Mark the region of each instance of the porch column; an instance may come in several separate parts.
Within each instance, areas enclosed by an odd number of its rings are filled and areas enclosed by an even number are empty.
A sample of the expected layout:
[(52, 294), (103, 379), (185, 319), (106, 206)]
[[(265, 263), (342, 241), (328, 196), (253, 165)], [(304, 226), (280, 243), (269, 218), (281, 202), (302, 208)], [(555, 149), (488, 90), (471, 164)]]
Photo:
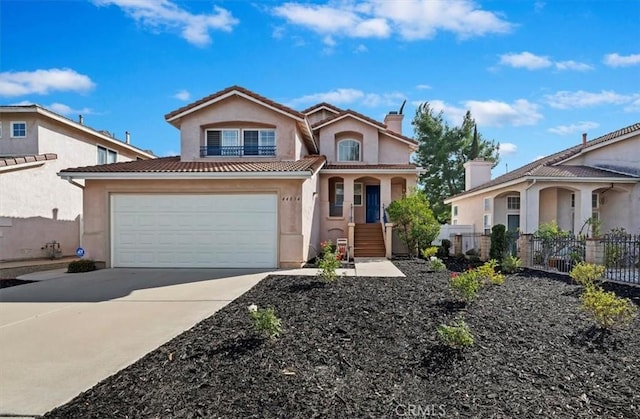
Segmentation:
[(325, 176), (321, 176), (320, 181), (319, 195), (320, 203), (320, 216), (323, 218), (328, 217), (330, 213), (330, 199), (329, 182), (329, 178)]
[[(383, 205), (385, 209), (388, 207), (391, 202), (391, 177), (387, 177), (380, 180), (380, 199), (381, 205)], [(383, 215), (381, 212), (380, 216), (383, 217)]]
[(521, 224), (523, 220), (525, 224), (522, 233), (533, 233), (538, 229), (539, 223), (539, 214), (540, 210), (539, 205), (539, 189), (536, 187), (532, 187), (520, 193), (520, 214)]
[[(574, 233), (579, 234), (587, 219), (592, 216), (592, 188), (584, 186), (575, 194), (574, 223)], [(588, 234), (591, 232), (587, 228), (581, 232)]]
[(353, 222), (354, 220), (350, 218), (351, 214), (351, 207), (353, 203), (354, 189), (354, 177), (344, 177), (344, 190), (343, 213), (343, 217), (349, 222)]

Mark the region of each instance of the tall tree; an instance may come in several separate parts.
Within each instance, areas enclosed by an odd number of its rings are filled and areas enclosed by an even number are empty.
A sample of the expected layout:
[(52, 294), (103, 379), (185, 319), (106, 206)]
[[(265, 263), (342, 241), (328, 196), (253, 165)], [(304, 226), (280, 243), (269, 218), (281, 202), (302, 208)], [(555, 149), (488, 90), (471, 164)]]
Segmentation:
[[(444, 205), (444, 199), (464, 191), (465, 182), (464, 177), (464, 163), (476, 157), (483, 158), (494, 162), (494, 167), (499, 163), (498, 143), (483, 139), (480, 133), (474, 134), (475, 121), (472, 117), (470, 111), (467, 111), (460, 126), (449, 126), (444, 119), (442, 111), (437, 113), (431, 107), (429, 103), (425, 102), (417, 108), (412, 124), (414, 128), (414, 137), (419, 144), (415, 162), (426, 170), (420, 177), (420, 182), (437, 220), (442, 224), (450, 221), (450, 205)], [(477, 153), (473, 149), (474, 137), (477, 137)]]
[(479, 149), (479, 142), (477, 128), (477, 124), (474, 124), (473, 140), (472, 141), (469, 157), (470, 160), (476, 159), (478, 157)]

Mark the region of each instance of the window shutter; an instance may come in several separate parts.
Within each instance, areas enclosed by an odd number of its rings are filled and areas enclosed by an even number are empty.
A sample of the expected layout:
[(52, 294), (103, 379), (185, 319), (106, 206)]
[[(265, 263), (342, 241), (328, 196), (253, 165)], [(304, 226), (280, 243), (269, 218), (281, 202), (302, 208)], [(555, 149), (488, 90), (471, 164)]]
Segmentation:
[(208, 131), (207, 132), (207, 147), (220, 147), (221, 145), (221, 131), (215, 130), (210, 130)]

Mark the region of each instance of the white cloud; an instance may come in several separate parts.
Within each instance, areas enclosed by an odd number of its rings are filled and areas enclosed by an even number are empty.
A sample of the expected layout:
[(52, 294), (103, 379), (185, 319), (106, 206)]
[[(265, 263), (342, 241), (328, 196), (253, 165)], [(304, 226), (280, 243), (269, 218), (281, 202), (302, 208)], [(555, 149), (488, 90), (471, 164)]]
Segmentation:
[[(79, 109), (75, 109), (65, 104), (55, 102), (49, 105), (41, 105), (41, 106), (54, 112), (63, 115), (67, 116), (72, 115), (85, 115), (96, 114), (93, 110), (87, 107)], [(11, 106), (27, 106), (34, 105), (34, 102), (27, 100), (23, 100), (23, 101), (12, 103)]]
[(365, 45), (361, 44), (360, 44), (355, 48), (354, 52), (357, 53), (364, 53), (368, 51), (368, 49)]
[(547, 56), (539, 56), (526, 51), (521, 53), (510, 53), (501, 55), (499, 64), (510, 66), (516, 68), (525, 68), (531, 70), (533, 70), (550, 67), (552, 65), (552, 61)]
[(467, 38), (489, 34), (510, 32), (513, 25), (502, 19), (499, 14), (482, 10), (469, 0), (460, 0), (453, 2), (442, 0), (406, 0), (402, 1), (374, 0), (367, 0), (361, 3), (346, 2), (321, 4), (312, 4), (288, 2), (274, 8), (272, 13), (285, 19), (291, 24), (301, 26), (319, 34), (356, 38), (387, 38), (395, 33), (405, 40), (430, 39), (439, 31), (447, 31), (455, 33), (461, 38)]
[(429, 85), (425, 84), (418, 84), (417, 86), (416, 84), (416, 89), (421, 90), (427, 90), (433, 88)]
[(178, 91), (173, 97), (179, 100), (184, 101), (188, 101), (190, 98), (190, 93), (186, 90), (183, 89), (183, 90)]
[(450, 105), (440, 100), (432, 100), (428, 102), (433, 110), (437, 112), (443, 111), (445, 117), (453, 122), (457, 125), (461, 123), (465, 115), (467, 110), (471, 111), (472, 116), (479, 125), (490, 126), (499, 126), (510, 125), (515, 126), (534, 125), (544, 117), (538, 111), (538, 105), (534, 104), (523, 99), (519, 99), (510, 104), (505, 102), (493, 100), (484, 101), (470, 100), (463, 102), (461, 106)]
[(93, 0), (93, 3), (99, 6), (105, 6), (114, 5), (121, 8), (126, 14), (141, 24), (154, 30), (165, 31), (179, 31), (181, 37), (190, 43), (199, 46), (204, 46), (211, 43), (210, 30), (216, 30), (230, 32), (239, 22), (229, 11), (218, 6), (213, 6), (213, 12), (209, 14), (193, 14), (168, 0)]
[(397, 92), (383, 93), (367, 93), (357, 89), (347, 88), (339, 88), (327, 92), (317, 93), (307, 95), (294, 99), (288, 103), (290, 106), (294, 106), (313, 104), (321, 102), (327, 102), (336, 105), (343, 105), (358, 104), (369, 107), (388, 106), (399, 106), (406, 97), (401, 93)]
[(551, 107), (559, 109), (564, 109), (581, 108), (606, 104), (620, 104), (627, 103), (633, 100), (635, 96), (629, 95), (622, 95), (612, 91), (589, 92), (581, 90), (577, 91), (559, 91), (552, 95), (545, 96), (547, 102)]
[(499, 151), (500, 155), (512, 155), (516, 153), (518, 148), (516, 144), (510, 143), (500, 143), (499, 146)]
[(544, 155), (539, 155), (535, 157), (532, 161), (532, 162), (535, 161), (539, 160), (548, 156)]
[(580, 122), (573, 124), (556, 126), (547, 130), (548, 132), (559, 135), (571, 135), (577, 133), (587, 132), (588, 130), (597, 128), (599, 125), (598, 123), (591, 121), (580, 121)]
[(93, 89), (95, 85), (88, 76), (77, 73), (75, 70), (64, 68), (66, 69), (51, 68), (53, 69), (41, 69), (33, 71), (11, 72), (4, 72), (0, 73), (0, 96), (5, 96), (10, 97), (31, 94), (48, 94), (53, 91), (71, 91), (83, 93)]
[(617, 53), (606, 54), (603, 61), (607, 66), (616, 67), (631, 66), (640, 64), (640, 54), (633, 54), (625, 56), (620, 55)]
[(282, 26), (278, 26), (274, 28), (272, 32), (272, 37), (275, 39), (282, 39), (284, 36), (285, 32), (285, 28)]
[(640, 94), (636, 94), (632, 100), (624, 109), (625, 112), (640, 112)]
[(564, 61), (555, 62), (556, 69), (561, 70), (587, 71), (593, 70), (593, 67), (589, 64), (577, 62), (572, 60)]
[(499, 64), (516, 68), (525, 68), (529, 70), (537, 70), (547, 68), (554, 66), (557, 70), (564, 71), (568, 70), (577, 71), (586, 71), (594, 69), (591, 65), (572, 60), (560, 61), (553, 61), (547, 56), (540, 56), (526, 51), (519, 53), (510, 53), (501, 55), (500, 58)]
[(534, 4), (534, 11), (538, 13), (543, 12), (541, 11), (545, 8), (546, 4), (545, 2), (537, 1)]

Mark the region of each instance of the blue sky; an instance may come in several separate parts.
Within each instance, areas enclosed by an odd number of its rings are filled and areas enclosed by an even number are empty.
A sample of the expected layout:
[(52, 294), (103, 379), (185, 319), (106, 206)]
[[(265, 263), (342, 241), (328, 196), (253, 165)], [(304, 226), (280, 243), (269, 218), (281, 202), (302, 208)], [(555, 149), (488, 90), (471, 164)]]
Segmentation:
[(414, 136), (411, 123), (417, 104), (428, 101), (452, 123), (458, 125), (464, 112), (470, 108), (483, 136), (501, 143), (501, 164), (493, 170), (496, 176), (543, 156), (579, 143), (583, 131), (592, 138), (640, 121), (640, 1), (483, 1), (394, 0), (290, 2), (270, 1), (207, 1), (145, 0), (44, 1), (2, 0), (0, 7), (0, 104), (37, 103), (74, 119), (83, 113), (86, 125), (114, 132), (119, 139), (130, 130), (133, 144), (162, 156), (179, 153), (179, 131), (164, 121), (164, 114), (235, 83), (300, 110), (320, 101), (355, 110), (380, 120), (406, 100), (404, 134)]

